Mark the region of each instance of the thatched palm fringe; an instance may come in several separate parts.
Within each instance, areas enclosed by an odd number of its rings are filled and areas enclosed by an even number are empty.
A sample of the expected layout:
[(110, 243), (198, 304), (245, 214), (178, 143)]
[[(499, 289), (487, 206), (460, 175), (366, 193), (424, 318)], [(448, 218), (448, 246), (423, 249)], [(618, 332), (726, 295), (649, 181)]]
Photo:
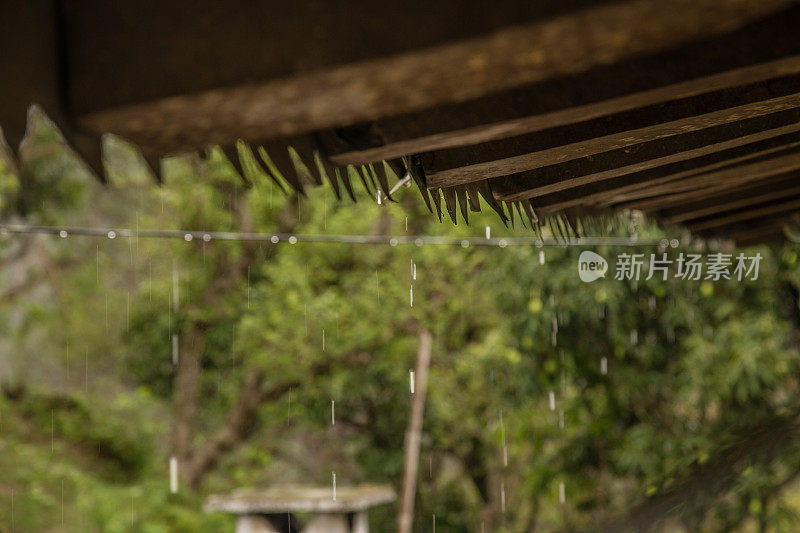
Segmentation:
[[(393, 202), (391, 182), (408, 179), (414, 182), (430, 212), (434, 212), (443, 221), (442, 199), (446, 212), (453, 223), (457, 223), (459, 211), (465, 223), (469, 225), (469, 212), (481, 212), (481, 199), (497, 214), (504, 225), (513, 227), (518, 218), (523, 227), (529, 227), (543, 240), (542, 227), (547, 226), (551, 235), (559, 241), (566, 242), (586, 234), (606, 234), (622, 226), (620, 217), (569, 210), (544, 215), (536, 212), (534, 200), (500, 202), (494, 198), (489, 179), (453, 187), (428, 190), (426, 177), (419, 155), (410, 155), (396, 159), (375, 162), (357, 167), (335, 165), (326, 156), (326, 138), (320, 135), (312, 137), (300, 137), (281, 143), (275, 142), (254, 146), (240, 140), (233, 146), (220, 147), (236, 172), (246, 181), (255, 185), (263, 182), (262, 177), (269, 179), (286, 195), (293, 191), (300, 195), (306, 195), (306, 187), (318, 187), (327, 182), (337, 199), (343, 198), (343, 189), (354, 203), (358, 199), (352, 183), (360, 180), (366, 195), (374, 201), (376, 196)], [(58, 134), (64, 145), (68, 146), (58, 128), (37, 105), (32, 105), (28, 114), (28, 128), (20, 146), (20, 153), (33, 135), (36, 124), (45, 124)], [(19, 167), (24, 158), (16, 158), (14, 152), (7, 144), (0, 128), (0, 162), (7, 174), (18, 175)], [(157, 180), (161, 181), (160, 158), (143, 156), (143, 160), (148, 164)], [(0, 205), (8, 205), (8, 198), (4, 198)], [(69, 149), (76, 158), (81, 158), (74, 150)], [(210, 148), (204, 156), (211, 156)]]

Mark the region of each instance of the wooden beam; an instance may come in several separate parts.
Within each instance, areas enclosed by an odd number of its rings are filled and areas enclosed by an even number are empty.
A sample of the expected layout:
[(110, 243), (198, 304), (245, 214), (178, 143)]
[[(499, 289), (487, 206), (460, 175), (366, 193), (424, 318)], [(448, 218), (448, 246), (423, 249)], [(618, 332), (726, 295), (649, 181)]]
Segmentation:
[(469, 158), (463, 157), (464, 166), (437, 170), (426, 165), (429, 188), (448, 187), (494, 177), (505, 176), (551, 165), (555, 165), (568, 161), (585, 158), (610, 151), (629, 149), (637, 145), (692, 133), (715, 127), (773, 114), (800, 107), (800, 93), (788, 95), (685, 118), (665, 123), (644, 127), (534, 152), (475, 164), (468, 164)]
[(600, 5), (525, 26), (504, 29), (487, 36), (266, 82), (170, 97), (88, 113), (79, 118), (82, 125), (95, 132), (112, 132), (138, 144), (144, 151), (169, 152), (192, 150), (212, 144), (229, 144), (236, 138), (254, 141), (335, 127), (472, 99), (520, 85), (582, 72), (632, 57), (679, 46), (696, 39), (730, 31), (791, 4), (791, 0), (630, 0)]
[(728, 225), (733, 223), (757, 219), (768, 215), (787, 214), (800, 210), (800, 197), (794, 196), (787, 199), (781, 202), (770, 203), (754, 209), (748, 208), (720, 216), (715, 216), (692, 222), (686, 226), (692, 231), (701, 231)]
[(599, 206), (609, 207), (627, 202), (648, 198), (654, 194), (652, 188), (671, 182), (676, 182), (675, 192), (688, 189), (680, 187), (679, 183), (684, 179), (705, 174), (720, 169), (728, 169), (743, 165), (749, 162), (763, 161), (780, 157), (784, 155), (796, 154), (800, 143), (795, 141), (786, 145), (753, 153), (747, 156), (732, 158), (727, 161), (721, 161), (716, 164), (703, 166), (692, 171), (679, 173), (668, 176), (663, 179), (657, 179), (635, 184), (628, 188), (611, 191), (597, 202)]
[(795, 55), (777, 60), (745, 67), (597, 102), (488, 124), (428, 135), (388, 143), (377, 147), (334, 154), (331, 158), (333, 162), (343, 165), (351, 164), (357, 165), (424, 152), (474, 145), (578, 123), (637, 109), (687, 98), (800, 73), (800, 56)]
[(736, 243), (737, 247), (741, 248), (769, 244), (778, 244), (786, 241), (786, 237), (782, 225), (758, 233), (751, 236), (746, 235), (744, 236), (737, 234), (733, 235), (733, 239)]
[(788, 220), (785, 216), (765, 226), (754, 228), (753, 230), (734, 233), (730, 236), (739, 247), (746, 247), (765, 244), (785, 242), (787, 239), (784, 228)]
[(739, 244), (743, 241), (752, 242), (767, 235), (773, 235), (776, 233), (783, 233), (783, 226), (788, 222), (788, 216), (784, 213), (777, 213), (779, 214), (765, 216), (757, 220), (748, 220), (706, 230), (694, 232), (696, 235), (708, 238), (722, 238), (733, 239)]
[(787, 176), (783, 175), (778, 181), (770, 180), (722, 194), (712, 195), (694, 202), (684, 203), (677, 207), (670, 208), (659, 214), (673, 223), (680, 223), (767, 202), (791, 196), (800, 195), (800, 184), (797, 173), (792, 173)]
[[(773, 158), (748, 164), (731, 166), (717, 171), (692, 175), (677, 182), (673, 182), (663, 186), (648, 188), (641, 192), (649, 197), (640, 199), (614, 203), (615, 207), (649, 210), (661, 209), (685, 202), (705, 197), (717, 192), (800, 170), (800, 154), (795, 152)], [(671, 189), (676, 185), (681, 185), (682, 189)]]
[[(582, 194), (583, 187), (539, 197), (533, 200), (535, 207), (546, 212), (551, 212), (574, 208), (610, 209), (615, 203), (619, 203), (627, 199), (647, 197), (646, 188), (639, 188), (640, 182), (629, 186), (621, 185), (616, 189), (613, 188), (606, 192)], [(677, 180), (697, 174), (729, 166), (727, 162), (720, 162), (672, 174), (666, 171), (662, 177), (649, 179), (654, 183), (660, 183)], [(730, 161), (731, 165), (758, 158), (763, 154), (772, 152), (770, 149)], [(624, 193), (634, 187), (634, 193)], [(622, 196), (613, 196), (616, 191)], [(800, 141), (793, 146), (800, 146)]]
[(585, 106), (633, 94), (800, 54), (800, 42), (792, 37), (800, 22), (800, 6), (796, 5), (730, 32), (711, 36), (649, 55), (640, 55), (571, 75), (554, 77), (464, 102), (448, 104), (434, 109), (381, 118), (372, 122), (341, 128), (337, 132), (350, 141), (352, 147), (338, 152), (376, 148), (384, 145), (473, 128), (490, 127), (497, 123), (542, 115), (579, 106)]
[(792, 123), (786, 126), (735, 137), (729, 140), (640, 161), (632, 164), (586, 174), (559, 172), (559, 167), (525, 175), (499, 178), (491, 181), (493, 191), (496, 198), (503, 201), (514, 201), (537, 197), (537, 204), (544, 206), (560, 204), (567, 207), (581, 203), (592, 203), (612, 193), (629, 191), (650, 183), (661, 183), (678, 179), (679, 175), (688, 175), (695, 170), (700, 171), (710, 170), (737, 161), (780, 150), (800, 140), (800, 135), (790, 135), (800, 133), (800, 123)]

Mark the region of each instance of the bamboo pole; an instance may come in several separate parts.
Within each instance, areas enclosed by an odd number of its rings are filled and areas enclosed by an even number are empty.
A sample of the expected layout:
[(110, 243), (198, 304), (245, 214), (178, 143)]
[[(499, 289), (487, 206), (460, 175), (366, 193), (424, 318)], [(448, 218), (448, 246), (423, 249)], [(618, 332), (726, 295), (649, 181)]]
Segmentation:
[(398, 533), (411, 533), (417, 480), (423, 417), (427, 386), (427, 378), (430, 361), (432, 337), (427, 330), (421, 329), (419, 333), (419, 341), (411, 405), (411, 412), (405, 436), (405, 452), (401, 504), (398, 519)]

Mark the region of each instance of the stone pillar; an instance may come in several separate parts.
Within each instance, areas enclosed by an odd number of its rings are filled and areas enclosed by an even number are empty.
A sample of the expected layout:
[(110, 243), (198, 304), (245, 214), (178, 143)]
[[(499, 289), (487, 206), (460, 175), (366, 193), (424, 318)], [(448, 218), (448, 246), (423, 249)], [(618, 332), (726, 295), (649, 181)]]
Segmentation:
[(302, 529), (302, 533), (349, 533), (350, 529), (347, 514), (324, 513), (326, 514), (319, 514), (313, 517), (306, 527)]
[(236, 528), (236, 533), (282, 533), (277, 530), (266, 516), (262, 515), (240, 515), (237, 517)]
[(353, 522), (352, 533), (369, 533), (369, 528), (368, 515), (366, 511), (362, 511), (354, 513)]

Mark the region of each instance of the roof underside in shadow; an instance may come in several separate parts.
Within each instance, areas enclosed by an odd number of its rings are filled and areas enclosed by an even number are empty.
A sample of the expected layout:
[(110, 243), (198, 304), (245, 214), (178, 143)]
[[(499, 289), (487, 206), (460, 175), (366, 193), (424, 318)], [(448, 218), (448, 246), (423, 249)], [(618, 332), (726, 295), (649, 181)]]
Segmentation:
[[(24, 137), (26, 107), (39, 102), (89, 164), (102, 170), (99, 136), (110, 131), (136, 144), (157, 171), (159, 157), (221, 145), (240, 168), (260, 169), (296, 191), (328, 181), (338, 196), (353, 195), (353, 182), (388, 197), (397, 176), (411, 175), (431, 209), (457, 219), (480, 207), (480, 196), (506, 221), (515, 216), (535, 223), (557, 214), (562, 221), (629, 208), (639, 209), (703, 235), (731, 238), (745, 245), (782, 238), (785, 223), (800, 207), (800, 59), (800, 7), (787, 0), (627, 0), (619, 2), (566, 1), (553, 5), (497, 0), (491, 3), (446, 1), (362, 2), (344, 9), (331, 3), (289, 2), (277, 7), (237, 0), (227, 3), (178, 1), (159, 6), (89, 0), (6, 2), (0, 9), (0, 18), (20, 22), (0, 35), (2, 49), (18, 52), (0, 57), (0, 70), (21, 72), (16, 86), (1, 88), (0, 122), (12, 147)], [(236, 150), (239, 139), (251, 150)]]

